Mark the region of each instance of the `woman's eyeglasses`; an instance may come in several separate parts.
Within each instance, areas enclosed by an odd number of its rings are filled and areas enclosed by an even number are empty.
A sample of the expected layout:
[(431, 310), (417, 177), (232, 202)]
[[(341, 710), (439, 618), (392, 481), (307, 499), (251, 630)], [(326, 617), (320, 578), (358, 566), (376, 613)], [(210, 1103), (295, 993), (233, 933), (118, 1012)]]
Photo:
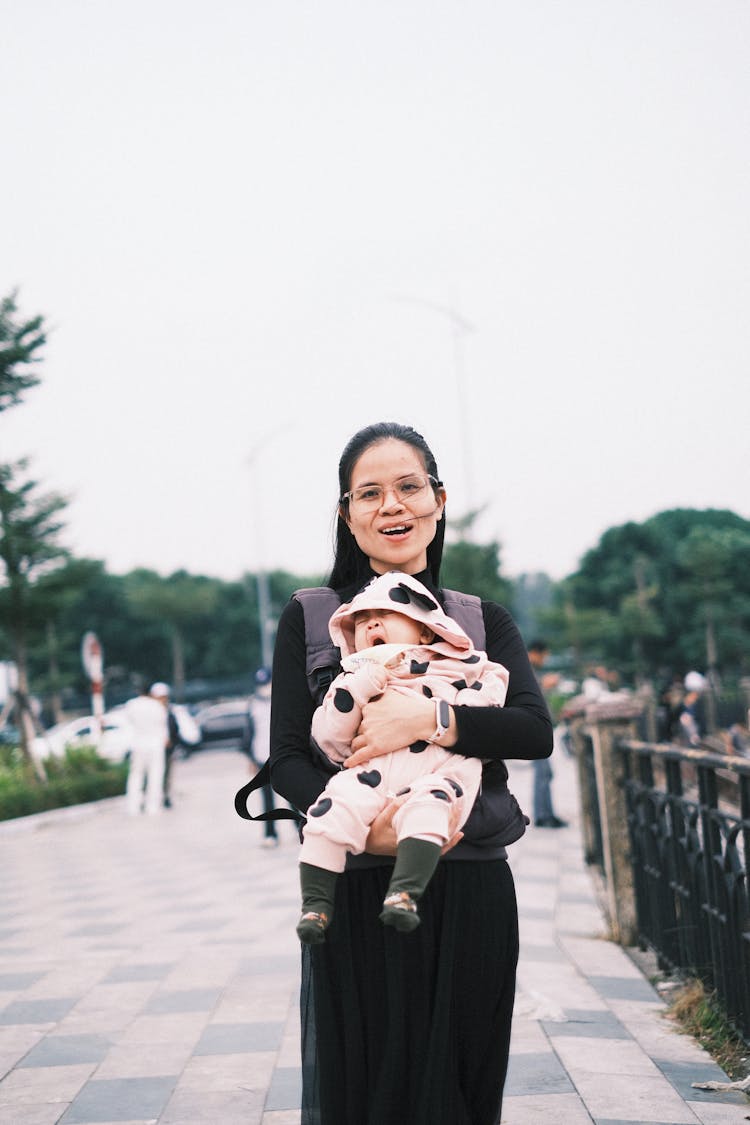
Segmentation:
[(421, 498), (428, 487), (441, 487), (443, 483), (430, 475), (412, 474), (400, 478), (387, 488), (377, 484), (370, 484), (351, 490), (340, 497), (340, 503), (348, 502), (358, 510), (363, 511), (374, 510), (382, 506), (385, 496), (392, 492), (400, 503), (407, 504)]

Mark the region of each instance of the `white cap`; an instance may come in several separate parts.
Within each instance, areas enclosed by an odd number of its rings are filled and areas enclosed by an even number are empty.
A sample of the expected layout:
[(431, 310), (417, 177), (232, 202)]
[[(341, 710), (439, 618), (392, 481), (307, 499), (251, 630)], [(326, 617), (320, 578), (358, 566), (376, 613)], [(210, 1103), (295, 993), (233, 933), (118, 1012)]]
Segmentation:
[(699, 671), (689, 671), (686, 675), (684, 681), (685, 690), (689, 692), (703, 692), (706, 688), (707, 682), (704, 676)]
[(165, 683), (161, 682), (155, 682), (150, 689), (150, 695), (157, 697), (168, 697), (170, 694), (169, 686)]

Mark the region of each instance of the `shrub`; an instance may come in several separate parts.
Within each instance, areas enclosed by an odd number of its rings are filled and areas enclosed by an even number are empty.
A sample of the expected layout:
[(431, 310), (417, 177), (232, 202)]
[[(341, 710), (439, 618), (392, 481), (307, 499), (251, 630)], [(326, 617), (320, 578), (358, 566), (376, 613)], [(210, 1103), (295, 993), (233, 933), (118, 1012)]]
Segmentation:
[(42, 783), (30, 778), (24, 763), (16, 755), (4, 754), (0, 757), (0, 821), (124, 794), (128, 768), (126, 764), (113, 764), (99, 757), (93, 747), (67, 748), (64, 758), (46, 758), (45, 765), (48, 780)]

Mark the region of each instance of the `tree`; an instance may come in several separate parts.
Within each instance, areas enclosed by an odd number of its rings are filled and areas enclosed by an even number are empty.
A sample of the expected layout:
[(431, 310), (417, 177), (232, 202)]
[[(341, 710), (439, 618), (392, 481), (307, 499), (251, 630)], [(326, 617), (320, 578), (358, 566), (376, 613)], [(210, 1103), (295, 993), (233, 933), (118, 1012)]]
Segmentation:
[(188, 574), (185, 570), (178, 571), (166, 579), (151, 571), (141, 569), (130, 573), (127, 591), (132, 606), (141, 620), (159, 622), (168, 635), (171, 650), (172, 680), (175, 696), (178, 700), (183, 697), (186, 671), (185, 637), (188, 627), (198, 622), (204, 631), (210, 626), (210, 617), (217, 601), (218, 592), (215, 580)]
[(544, 616), (553, 605), (555, 585), (554, 581), (545, 572), (524, 572), (514, 579), (512, 586), (512, 597), (515, 621), (527, 644), (545, 631), (543, 624)]
[(512, 595), (511, 583), (502, 577), (500, 571), (500, 548), (498, 543), (478, 544), (464, 540), (445, 546), (441, 568), (441, 582), (444, 586), (478, 595), (483, 599), (496, 602), (508, 606)]
[(562, 606), (568, 606), (568, 615), (600, 614), (600, 629), (595, 616), (588, 621), (595, 626), (582, 647), (582, 656), (596, 655), (636, 679), (695, 668), (708, 668), (720, 663), (731, 675), (741, 675), (750, 645), (750, 522), (730, 511), (678, 509), (661, 512), (641, 524), (629, 523), (606, 531), (595, 548), (586, 553), (578, 571), (562, 583), (558, 590), (559, 618), (563, 621)]
[(0, 590), (0, 617), (9, 637), (18, 677), (17, 704), (22, 751), (32, 765), (30, 746), (34, 731), (29, 692), (27, 638), (33, 606), (33, 581), (67, 552), (58, 544), (58, 536), (64, 525), (58, 515), (66, 507), (67, 501), (56, 493), (38, 494), (38, 482), (23, 478), (28, 462), (22, 461), (15, 464), (0, 465), (0, 560), (3, 564), (5, 584)]
[(19, 403), (24, 392), (41, 382), (40, 377), (30, 368), (41, 360), (37, 353), (46, 341), (46, 335), (43, 316), (38, 316), (26, 321), (19, 319), (16, 302), (17, 290), (0, 300), (0, 412)]

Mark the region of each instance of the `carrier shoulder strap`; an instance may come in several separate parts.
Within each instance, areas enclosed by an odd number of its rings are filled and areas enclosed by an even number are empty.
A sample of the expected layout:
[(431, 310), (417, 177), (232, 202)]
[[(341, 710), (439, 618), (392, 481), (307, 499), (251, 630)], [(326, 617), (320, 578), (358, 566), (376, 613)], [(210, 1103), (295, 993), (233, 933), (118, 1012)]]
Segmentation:
[(340, 669), (340, 650), (333, 644), (329, 632), (328, 625), (330, 618), (341, 603), (341, 599), (330, 586), (298, 589), (292, 596), (303, 607), (306, 653), (306, 672), (309, 690), (317, 706), (321, 703), (328, 688)]
[[(300, 588), (293, 595), (303, 608), (306, 652), (306, 675), (310, 692), (317, 706), (321, 703), (327, 690), (340, 669), (340, 650), (332, 643), (328, 629), (328, 623), (331, 616), (342, 602), (331, 587)], [(270, 760), (267, 760), (252, 779), (240, 788), (235, 795), (235, 810), (241, 818), (252, 821), (273, 821), (281, 819), (293, 819), (300, 823), (305, 819), (301, 814), (282, 808), (253, 816), (248, 812), (247, 801), (251, 794), (270, 782)]]
[(455, 619), (461, 626), (471, 639), (475, 648), (484, 652), (486, 645), (486, 634), (480, 597), (448, 589), (442, 590), (445, 611), (447, 615)]

